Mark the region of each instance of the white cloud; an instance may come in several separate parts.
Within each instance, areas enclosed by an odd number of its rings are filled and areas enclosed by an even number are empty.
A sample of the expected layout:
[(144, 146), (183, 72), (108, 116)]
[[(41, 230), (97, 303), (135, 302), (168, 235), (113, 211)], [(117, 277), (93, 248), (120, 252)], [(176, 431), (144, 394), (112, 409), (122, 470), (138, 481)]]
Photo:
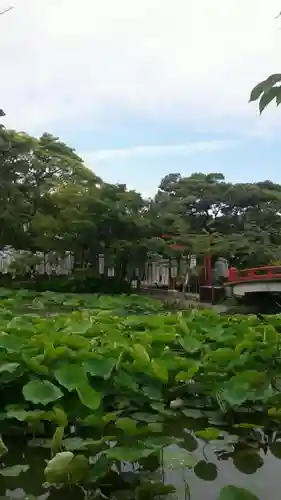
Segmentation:
[(87, 152), (81, 155), (95, 165), (98, 162), (125, 159), (142, 157), (152, 157), (165, 155), (174, 157), (178, 155), (188, 155), (194, 153), (216, 151), (228, 148), (234, 144), (230, 141), (216, 140), (211, 141), (197, 141), (184, 144), (153, 145), (136, 146), (129, 148), (110, 149)]
[[(1, 106), (7, 113), (6, 124), (21, 128), (26, 128), (30, 131), (58, 126), (57, 122), (91, 120), (93, 125), (109, 120), (113, 112), (121, 117), (129, 114), (185, 122), (196, 128), (204, 128), (206, 122), (213, 123), (214, 128), (222, 121), (230, 128), (248, 129), (248, 120), (262, 128), (272, 127), (279, 119), (278, 112), (268, 112), (261, 126), (254, 107), (247, 104), (250, 88), (269, 73), (280, 71), (281, 20), (273, 20), (280, 10), (280, 0), (271, 0), (267, 3), (263, 0), (162, 0), (47, 0), (13, 0), (14, 10), (0, 17), (0, 47), (1, 77), (0, 82)], [(0, 0), (0, 8), (8, 5)]]

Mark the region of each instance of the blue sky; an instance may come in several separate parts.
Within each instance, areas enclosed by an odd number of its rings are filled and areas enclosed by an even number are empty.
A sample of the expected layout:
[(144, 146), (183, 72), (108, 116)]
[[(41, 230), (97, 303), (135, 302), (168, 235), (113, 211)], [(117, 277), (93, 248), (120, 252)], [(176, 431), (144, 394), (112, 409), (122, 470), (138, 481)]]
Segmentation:
[[(161, 178), (171, 172), (180, 172), (183, 176), (195, 172), (221, 172), (231, 181), (254, 181), (267, 178), (280, 183), (281, 144), (280, 139), (281, 109), (271, 108), (261, 117), (257, 115), (257, 106), (248, 104), (250, 89), (259, 81), (271, 73), (280, 71), (281, 36), (280, 22), (274, 18), (280, 10), (280, 0), (271, 0), (269, 7), (264, 0), (175, 0), (104, 0), (100, 3), (93, 0), (55, 0), (14, 0), (14, 10), (0, 17), (1, 103), (7, 114), (5, 125), (37, 135), (45, 131), (51, 132), (72, 145), (95, 172), (107, 181), (124, 183), (148, 196), (153, 195)], [(7, 7), (5, 0), (0, 0), (0, 9)]]
[[(161, 178), (172, 172), (179, 172), (183, 175), (188, 175), (194, 172), (222, 172), (228, 180), (236, 182), (249, 182), (259, 180), (270, 179), (277, 182), (281, 182), (281, 153), (280, 140), (277, 134), (249, 137), (233, 133), (225, 133), (223, 129), (215, 133), (210, 130), (197, 132), (188, 126), (157, 122), (144, 122), (138, 120), (121, 122), (110, 130), (95, 132), (94, 148), (98, 153), (87, 153), (88, 135), (86, 130), (83, 134), (83, 145), (84, 157), (87, 163), (93, 165), (95, 172), (107, 181), (127, 183), (130, 188), (136, 189), (151, 197), (155, 192)], [(75, 142), (75, 132), (68, 131), (71, 142)], [(264, 118), (258, 117), (259, 121)]]

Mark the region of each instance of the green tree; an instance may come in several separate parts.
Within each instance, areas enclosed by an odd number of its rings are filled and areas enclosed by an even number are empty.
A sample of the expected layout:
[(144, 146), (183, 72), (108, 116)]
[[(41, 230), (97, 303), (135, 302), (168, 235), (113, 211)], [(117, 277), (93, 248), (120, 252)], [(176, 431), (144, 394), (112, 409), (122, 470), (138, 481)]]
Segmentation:
[(74, 256), (75, 268), (91, 267), (93, 273), (98, 273), (99, 254), (104, 254), (106, 275), (109, 267), (115, 267), (118, 278), (133, 277), (135, 268), (139, 268), (141, 276), (148, 257), (161, 255), (179, 263), (181, 257), (195, 254), (202, 262), (205, 253), (210, 250), (213, 255), (229, 256), (234, 253), (243, 265), (265, 264), (271, 261), (280, 260), (281, 236), (281, 186), (268, 181), (253, 183), (228, 183), (220, 173), (205, 174), (195, 173), (187, 177), (172, 173), (162, 179), (154, 199), (146, 200), (138, 193), (121, 184), (112, 185), (104, 182), (89, 169), (73, 149), (52, 135), (45, 133), (39, 139), (1, 127), (0, 132), (0, 248), (10, 244), (13, 248), (35, 252), (53, 252), (59, 256), (71, 251)]
[(82, 159), (78, 157), (74, 151), (56, 138), (49, 134), (44, 134), (39, 140), (24, 133), (19, 133), (1, 127), (0, 134), (0, 246), (11, 245), (19, 249), (41, 250), (40, 235), (34, 231), (34, 224), (38, 218), (42, 222), (42, 217), (55, 218), (57, 214), (57, 209), (53, 202), (53, 195), (60, 186), (76, 183), (94, 185), (101, 181), (92, 172), (84, 166)]
[(191, 252), (203, 257), (204, 253), (211, 249), (214, 255), (224, 255), (228, 257), (235, 253), (244, 264), (251, 264), (266, 263), (279, 253), (280, 237), (280, 217), (281, 207), (280, 186), (268, 181), (249, 184), (239, 183), (235, 184), (227, 183), (221, 174), (194, 174), (184, 178), (174, 174), (165, 178), (160, 184), (160, 188), (155, 198), (155, 202), (158, 207), (164, 222), (166, 216), (170, 219), (167, 226), (174, 235), (174, 240), (184, 242)]

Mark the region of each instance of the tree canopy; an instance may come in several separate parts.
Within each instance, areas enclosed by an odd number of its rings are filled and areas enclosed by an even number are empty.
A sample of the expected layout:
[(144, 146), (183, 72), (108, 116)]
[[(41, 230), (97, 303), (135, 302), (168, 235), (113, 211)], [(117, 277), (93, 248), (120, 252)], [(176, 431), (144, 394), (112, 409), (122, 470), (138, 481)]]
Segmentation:
[(44, 252), (54, 251), (61, 256), (70, 251), (75, 257), (75, 266), (80, 267), (86, 264), (96, 268), (100, 252), (105, 255), (106, 266), (115, 265), (122, 278), (131, 269), (143, 266), (148, 256), (160, 253), (165, 256), (176, 257), (183, 253), (187, 254), (194, 253), (201, 258), (211, 245), (213, 254), (234, 255), (244, 264), (261, 264), (280, 259), (281, 235), (281, 186), (268, 180), (250, 184), (227, 182), (221, 173), (194, 173), (187, 177), (172, 172), (160, 181), (158, 190), (153, 199), (146, 200), (139, 193), (127, 189), (125, 185), (106, 183), (88, 168), (73, 149), (52, 135), (45, 133), (37, 139), (26, 134), (2, 127), (0, 131), (0, 247), (11, 246), (17, 249)]

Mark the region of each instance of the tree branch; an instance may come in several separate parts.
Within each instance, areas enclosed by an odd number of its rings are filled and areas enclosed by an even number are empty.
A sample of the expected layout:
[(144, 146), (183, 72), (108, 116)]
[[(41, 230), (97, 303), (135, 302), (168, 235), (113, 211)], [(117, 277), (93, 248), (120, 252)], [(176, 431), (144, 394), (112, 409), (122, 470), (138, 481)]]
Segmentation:
[(0, 12), (0, 16), (10, 11), (15, 7), (11, 6), (7, 8)]

